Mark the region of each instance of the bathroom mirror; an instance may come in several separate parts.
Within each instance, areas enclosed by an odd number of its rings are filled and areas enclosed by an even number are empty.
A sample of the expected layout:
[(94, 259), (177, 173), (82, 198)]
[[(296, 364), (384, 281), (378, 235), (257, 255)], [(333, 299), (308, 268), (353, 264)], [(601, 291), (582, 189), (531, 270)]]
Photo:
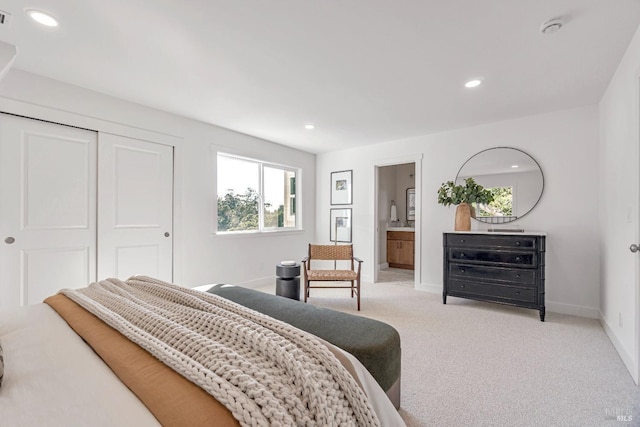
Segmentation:
[(415, 221), (415, 188), (408, 188), (406, 191), (406, 217), (407, 221)]
[(463, 184), (465, 179), (470, 177), (494, 194), (494, 201), (487, 205), (478, 205), (474, 204), (476, 220), (490, 224), (499, 224), (508, 223), (521, 218), (533, 209), (541, 198), (544, 186), (544, 179), (542, 171), (538, 163), (528, 154), (518, 149), (507, 147), (497, 147), (482, 151), (473, 156), (464, 163), (457, 174), (455, 184)]

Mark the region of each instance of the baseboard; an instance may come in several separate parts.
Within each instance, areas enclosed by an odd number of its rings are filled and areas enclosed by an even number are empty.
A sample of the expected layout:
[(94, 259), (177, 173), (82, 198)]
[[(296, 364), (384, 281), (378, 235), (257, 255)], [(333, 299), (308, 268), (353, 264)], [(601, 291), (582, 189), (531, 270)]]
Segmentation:
[(443, 288), (442, 284), (438, 284), (438, 285), (434, 284), (420, 283), (416, 285), (415, 289), (417, 290), (424, 291), (432, 293), (442, 294)]
[(378, 271), (384, 270), (389, 268), (389, 264), (388, 263), (384, 263), (379, 265), (378, 266)]
[(581, 306), (556, 302), (547, 300), (545, 303), (546, 311), (549, 312), (572, 315), (589, 318), (599, 319), (600, 317), (599, 309), (591, 307)]
[[(224, 283), (227, 284), (235, 285), (247, 288), (256, 288), (273, 284), (273, 288), (275, 292), (276, 276), (268, 276), (270, 277), (265, 277), (243, 282)], [(211, 284), (194, 287), (194, 289), (205, 291), (214, 285), (220, 283)]]
[(247, 288), (256, 288), (264, 286), (272, 285), (275, 292), (276, 276), (268, 276), (261, 278), (255, 279), (243, 282), (235, 282), (234, 284)]
[(634, 359), (632, 356), (618, 338), (613, 329), (606, 320), (601, 312), (599, 312), (599, 321), (608, 337), (614, 346), (617, 352), (636, 384), (638, 385), (638, 372), (636, 372), (635, 363)]
[[(545, 306), (547, 312), (552, 312), (556, 313), (573, 315), (587, 318), (600, 319), (599, 309), (590, 307), (580, 306), (550, 301), (546, 301)], [(416, 286), (416, 290), (424, 291), (434, 293), (441, 294), (443, 290), (442, 284), (435, 284), (421, 283)]]

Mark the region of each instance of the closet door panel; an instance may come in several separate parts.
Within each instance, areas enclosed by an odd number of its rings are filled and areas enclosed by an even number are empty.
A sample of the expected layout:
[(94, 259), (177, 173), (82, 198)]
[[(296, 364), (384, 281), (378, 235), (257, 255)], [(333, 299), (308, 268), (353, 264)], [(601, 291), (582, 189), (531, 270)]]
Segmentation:
[[(33, 304), (40, 303), (47, 297), (53, 295), (63, 288), (74, 288), (85, 287), (94, 280), (95, 272), (90, 272), (89, 268), (96, 265), (90, 258), (91, 254), (95, 256), (95, 251), (88, 247), (60, 247), (52, 249), (23, 250), (21, 262), (23, 268), (22, 275), (25, 279), (23, 293), (24, 304)], [(52, 268), (52, 266), (64, 266), (64, 268)]]
[(124, 280), (135, 274), (147, 275), (167, 281), (172, 281), (173, 247), (173, 147), (116, 135), (100, 133), (99, 150), (99, 178), (98, 203), (99, 207), (98, 228), (98, 278), (115, 277)]
[(41, 302), (43, 298), (63, 288), (82, 288), (95, 279), (96, 265), (96, 194), (97, 136), (95, 132), (24, 118), (0, 114), (0, 237), (0, 309)]

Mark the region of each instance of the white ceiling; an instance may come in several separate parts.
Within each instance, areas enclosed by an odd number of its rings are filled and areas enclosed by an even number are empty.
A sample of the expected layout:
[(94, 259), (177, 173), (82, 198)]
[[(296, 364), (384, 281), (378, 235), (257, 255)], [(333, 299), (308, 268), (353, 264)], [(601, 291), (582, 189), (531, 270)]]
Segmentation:
[[(14, 67), (160, 109), (315, 153), (406, 138), (488, 122), (598, 103), (640, 21), (640, 0), (268, 0), (2, 0), (0, 9), (12, 14), (11, 24), (0, 26), (0, 41), (16, 45), (19, 51)], [(51, 31), (30, 21), (23, 12), (27, 8), (43, 9), (59, 19), (61, 26)], [(559, 15), (566, 18), (566, 25), (556, 34), (542, 36), (538, 29), (544, 21)], [(465, 80), (481, 76), (485, 84), (473, 90), (463, 89)], [(309, 121), (318, 127), (311, 132), (303, 128)]]

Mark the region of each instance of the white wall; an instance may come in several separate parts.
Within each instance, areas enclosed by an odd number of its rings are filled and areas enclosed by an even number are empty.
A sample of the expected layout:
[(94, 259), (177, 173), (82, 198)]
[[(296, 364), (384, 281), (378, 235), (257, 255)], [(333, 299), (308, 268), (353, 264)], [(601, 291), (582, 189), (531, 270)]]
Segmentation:
[(396, 204), (396, 210), (399, 219), (398, 206), (398, 202), (396, 198), (396, 190), (397, 186), (396, 179), (396, 166), (386, 166), (378, 168), (378, 217), (378, 255), (379, 259), (375, 260), (376, 264), (382, 268), (387, 267), (386, 227), (390, 219), (390, 208), (392, 199)]
[[(331, 171), (353, 169), (354, 195), (354, 249), (364, 260), (365, 280), (370, 280), (373, 274), (374, 260), (366, 259), (374, 242), (375, 230), (371, 230), (374, 180), (374, 165), (381, 160), (403, 155), (423, 153), (422, 168), (422, 183), (421, 227), (417, 232), (422, 232), (420, 288), (441, 292), (442, 280), (442, 232), (453, 230), (454, 208), (446, 208), (437, 204), (437, 190), (443, 182), (454, 179), (461, 165), (471, 156), (482, 150), (497, 146), (508, 146), (521, 149), (534, 157), (541, 165), (545, 179), (544, 193), (537, 207), (525, 217), (515, 223), (530, 231), (544, 231), (548, 233), (546, 281), (546, 310), (597, 317), (599, 304), (599, 254), (597, 193), (597, 165), (598, 122), (597, 107), (591, 106), (529, 117), (355, 149), (318, 155), (316, 165), (318, 189), (317, 200), (317, 238), (323, 237), (328, 226), (326, 218), (329, 207), (327, 182)], [(487, 229), (486, 225), (473, 221), (474, 229)]]
[(398, 218), (404, 225), (407, 220), (407, 195), (406, 190), (415, 186), (414, 180), (415, 172), (415, 167), (413, 163), (408, 164), (403, 164), (395, 166), (396, 176), (396, 201), (398, 213)]
[[(18, 70), (12, 69), (0, 83), (0, 111), (134, 137), (176, 145), (176, 195), (178, 202), (176, 207), (174, 236), (176, 260), (174, 281), (189, 286), (218, 282), (239, 283), (265, 283), (274, 280), (276, 263), (284, 259), (301, 260), (306, 254), (307, 243), (313, 241), (315, 218), (315, 155), (304, 152), (203, 123), (138, 105)], [(239, 236), (216, 236), (211, 233), (214, 223), (213, 212), (216, 194), (215, 179), (215, 153), (212, 146), (226, 147), (228, 151), (259, 159), (302, 168), (302, 175), (297, 183), (300, 191), (298, 212), (303, 216), (303, 231)]]
[(632, 40), (599, 106), (600, 118), (600, 145), (599, 149), (600, 165), (600, 225), (602, 232), (601, 299), (601, 321), (615, 346), (637, 383), (640, 369), (640, 295), (638, 275), (639, 255), (631, 253), (628, 248), (631, 243), (640, 243), (639, 226), (639, 154), (638, 150), (640, 119), (639, 99), (640, 89), (640, 28)]

